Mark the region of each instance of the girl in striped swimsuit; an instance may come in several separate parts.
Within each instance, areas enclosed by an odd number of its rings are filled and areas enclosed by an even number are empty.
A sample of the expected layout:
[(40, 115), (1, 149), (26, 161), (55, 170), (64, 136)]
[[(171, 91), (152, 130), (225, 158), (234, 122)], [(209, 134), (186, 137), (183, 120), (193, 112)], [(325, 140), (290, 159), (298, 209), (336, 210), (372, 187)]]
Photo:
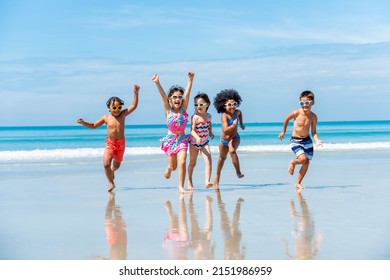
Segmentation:
[(207, 111), (210, 104), (210, 100), (207, 94), (203, 93), (198, 93), (194, 98), (195, 114), (191, 118), (191, 127), (190, 150), (190, 162), (188, 168), (188, 189), (191, 190), (193, 189), (193, 184), (192, 177), (194, 168), (196, 164), (199, 153), (201, 153), (203, 158), (205, 162), (205, 187), (208, 188), (212, 187), (213, 185), (210, 180), (212, 167), (212, 161), (210, 149), (209, 144), (209, 136), (212, 140), (214, 138), (214, 134), (212, 132), (211, 115)]

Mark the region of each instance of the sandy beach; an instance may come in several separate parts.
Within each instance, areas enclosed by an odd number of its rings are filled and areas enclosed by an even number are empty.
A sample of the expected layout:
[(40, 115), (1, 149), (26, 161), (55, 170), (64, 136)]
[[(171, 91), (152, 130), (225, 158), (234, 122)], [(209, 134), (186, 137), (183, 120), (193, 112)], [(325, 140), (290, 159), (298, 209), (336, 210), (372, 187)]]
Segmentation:
[[(0, 213), (2, 222), (0, 228), (0, 258), (14, 260), (35, 260), (134, 259), (143, 260), (162, 259), (271, 259), (275, 260), (296, 259), (343, 260), (390, 259), (390, 222), (389, 188), (390, 151), (336, 152), (317, 152), (304, 181), (306, 188), (299, 196), (294, 189), (295, 176), (290, 176), (287, 172), (288, 163), (293, 154), (239, 153), (241, 164), (245, 176), (242, 180), (236, 177), (231, 162), (226, 161), (222, 174), (220, 192), (203, 188), (203, 163), (200, 158), (194, 174), (195, 191), (191, 194), (179, 195), (177, 187), (177, 172), (173, 173), (169, 181), (162, 176), (166, 165), (165, 155), (127, 156), (116, 176), (117, 187), (112, 195), (106, 192), (107, 185), (100, 158), (68, 162), (64, 160), (43, 165), (17, 163), (0, 167)], [(215, 173), (216, 153), (213, 159)]]

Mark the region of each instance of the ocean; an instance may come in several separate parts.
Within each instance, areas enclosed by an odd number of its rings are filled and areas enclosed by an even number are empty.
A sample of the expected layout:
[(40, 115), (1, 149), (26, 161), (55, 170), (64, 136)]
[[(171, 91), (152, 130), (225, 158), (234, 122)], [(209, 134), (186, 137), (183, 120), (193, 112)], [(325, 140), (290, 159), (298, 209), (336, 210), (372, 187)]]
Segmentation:
[[(0, 127), (0, 164), (4, 165), (16, 162), (40, 162), (84, 159), (102, 157), (107, 132), (105, 126), (93, 130), (82, 126), (35, 126), (33, 127)], [(390, 150), (390, 120), (382, 121), (352, 121), (318, 122), (317, 129), (320, 138), (324, 143), (324, 147), (314, 147), (321, 152), (345, 152), (357, 150), (361, 151), (368, 150)], [(276, 153), (291, 152), (289, 146), (289, 140), (291, 136), (292, 124), (291, 121), (284, 140), (280, 141), (277, 137), (281, 130), (283, 123), (247, 123), (245, 130), (239, 130), (241, 138), (240, 153)], [(166, 124), (159, 125), (127, 125), (125, 130), (126, 138), (126, 151), (125, 156), (133, 156), (162, 154), (159, 145), (159, 139), (165, 135), (167, 131)], [(213, 124), (213, 131), (216, 137), (209, 142), (213, 153), (218, 153), (218, 146), (221, 124)], [(185, 131), (189, 134), (189, 125)]]

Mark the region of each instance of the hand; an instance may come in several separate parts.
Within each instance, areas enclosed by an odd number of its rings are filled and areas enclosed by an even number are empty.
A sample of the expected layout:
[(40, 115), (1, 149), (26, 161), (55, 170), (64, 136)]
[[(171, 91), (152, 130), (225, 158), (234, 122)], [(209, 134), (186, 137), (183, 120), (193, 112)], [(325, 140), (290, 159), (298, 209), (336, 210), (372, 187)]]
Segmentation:
[(199, 144), (201, 143), (201, 138), (200, 137), (196, 137), (196, 143)]
[(188, 76), (191, 81), (193, 80), (195, 74), (192, 72), (188, 72)]
[(281, 133), (278, 135), (278, 139), (282, 140), (284, 137), (285, 133), (281, 132), (283, 133)]
[(134, 85), (134, 93), (137, 94), (139, 93), (140, 87), (139, 85)]
[(323, 146), (323, 142), (322, 141), (318, 139), (316, 142), (316, 145), (317, 147), (320, 146), (322, 147)]
[(159, 81), (159, 76), (156, 74), (155, 73), (152, 77), (152, 81), (156, 83), (160, 82)]
[(209, 135), (211, 139), (214, 139), (214, 135), (211, 131), (209, 134)]
[(80, 118), (77, 120), (77, 123), (82, 124), (84, 123), (84, 120)]
[(245, 125), (244, 124), (240, 124), (241, 129), (244, 130), (245, 130)]
[(232, 124), (233, 125), (237, 127), (237, 123), (238, 121), (239, 120), (235, 119)]

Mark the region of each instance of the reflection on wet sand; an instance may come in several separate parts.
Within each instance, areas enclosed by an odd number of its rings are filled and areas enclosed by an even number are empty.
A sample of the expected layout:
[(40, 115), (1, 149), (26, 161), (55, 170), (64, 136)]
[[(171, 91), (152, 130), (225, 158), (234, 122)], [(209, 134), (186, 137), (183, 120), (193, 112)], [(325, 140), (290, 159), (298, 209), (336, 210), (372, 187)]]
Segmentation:
[(282, 244), (284, 248), (286, 256), (290, 259), (312, 259), (316, 257), (318, 253), (319, 247), (322, 240), (322, 235), (318, 234), (316, 239), (315, 236), (315, 226), (314, 221), (310, 213), (306, 200), (302, 196), (298, 191), (297, 195), (298, 201), (301, 209), (301, 213), (298, 213), (295, 206), (294, 200), (290, 200), (290, 212), (294, 220), (294, 225), (293, 238), (294, 242), (295, 256), (289, 253), (288, 244), (286, 240), (282, 240)]
[[(184, 194), (179, 195), (179, 206), (178, 215), (173, 211), (171, 201), (166, 201), (165, 206), (170, 221), (168, 232), (164, 237), (164, 247), (168, 259), (189, 259), (200, 260), (215, 259), (216, 242), (212, 242), (213, 220), (212, 205), (213, 199), (209, 196), (205, 196), (205, 223), (203, 228), (200, 227), (195, 209), (193, 197), (193, 193), (184, 195)], [(240, 245), (242, 234), (239, 228), (239, 223), (241, 203), (245, 200), (238, 198), (232, 220), (230, 221), (219, 191), (216, 192), (220, 217), (221, 228), (224, 238), (224, 259), (244, 259), (245, 255), (245, 248)], [(191, 230), (188, 226), (187, 214), (187, 210), (189, 214)], [(186, 205), (185, 198), (188, 197), (188, 206)]]
[(221, 228), (224, 238), (224, 260), (240, 260), (245, 259), (245, 247), (241, 245), (242, 233), (239, 227), (239, 221), (241, 209), (241, 205), (244, 200), (241, 198), (238, 199), (233, 214), (232, 220), (230, 221), (226, 210), (225, 205), (222, 200), (221, 193), (218, 191), (216, 192), (221, 222)]
[(127, 237), (126, 224), (123, 219), (122, 214), (120, 210), (120, 206), (115, 204), (115, 193), (111, 192), (107, 195), (109, 195), (109, 199), (106, 207), (105, 218), (105, 227), (106, 235), (110, 250), (108, 258), (114, 260), (122, 260), (127, 259)]

